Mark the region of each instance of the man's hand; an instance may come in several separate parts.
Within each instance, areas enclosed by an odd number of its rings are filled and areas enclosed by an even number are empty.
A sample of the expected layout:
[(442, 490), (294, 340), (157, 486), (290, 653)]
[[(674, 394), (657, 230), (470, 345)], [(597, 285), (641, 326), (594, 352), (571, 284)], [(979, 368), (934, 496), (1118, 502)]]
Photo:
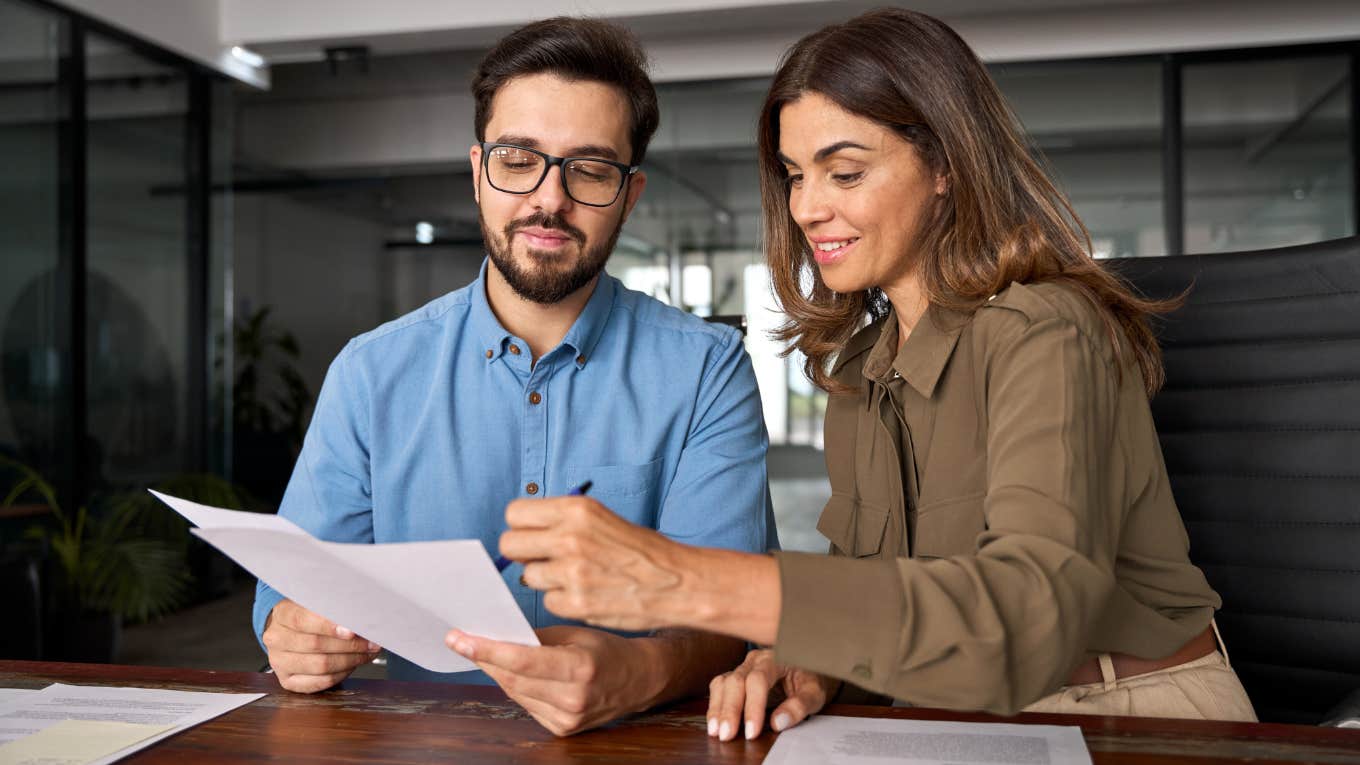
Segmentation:
[(381, 647), (288, 600), (281, 601), (270, 611), (261, 639), (267, 650), (270, 664), (284, 689), (296, 692), (311, 693), (328, 689), (343, 680), (359, 666), (369, 662), (381, 651)]
[(779, 733), (820, 710), (839, 689), (841, 681), (797, 668), (775, 663), (773, 650), (759, 649), (750, 652), (743, 663), (735, 669), (714, 678), (710, 685), (710, 701), (707, 715), (709, 735), (726, 742), (736, 736), (744, 719), (744, 737), (751, 740), (760, 734), (764, 722), (769, 690), (781, 681), (786, 698), (770, 715), (771, 728)]
[(650, 707), (665, 679), (656, 677), (657, 664), (648, 660), (647, 638), (629, 639), (590, 628), (559, 626), (536, 630), (543, 646), (535, 647), (491, 640), (452, 630), (445, 636), (448, 647), (477, 664), (512, 698), (553, 734), (561, 737), (602, 725), (619, 717)]

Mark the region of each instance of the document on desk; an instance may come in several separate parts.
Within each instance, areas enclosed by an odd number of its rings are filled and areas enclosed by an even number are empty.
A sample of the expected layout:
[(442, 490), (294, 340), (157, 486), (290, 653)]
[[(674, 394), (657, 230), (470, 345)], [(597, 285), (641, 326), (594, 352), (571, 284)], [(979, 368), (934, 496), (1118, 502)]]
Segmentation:
[(277, 515), (235, 511), (207, 506), (152, 491), (154, 495), (197, 526), (192, 532), (224, 553), (286, 597), (418, 665), (433, 672), (457, 672), (477, 669), (476, 665), (450, 650), (444, 643), (445, 633), (455, 627), (470, 634), (527, 645), (539, 645), (538, 639), (479, 540), (460, 540), (375, 544), (348, 544), (318, 540), (290, 521)]
[(780, 734), (764, 761), (765, 765), (851, 765), (895, 763), (957, 765), (1091, 765), (1091, 759), (1079, 728), (1058, 726), (950, 722), (830, 716), (816, 716)]
[[(106, 765), (169, 736), (209, 720), (262, 697), (262, 692), (253, 694), (171, 691), (154, 689), (53, 684), (38, 692), (10, 699), (0, 706), (0, 763), (30, 762), (34, 740), (46, 758), (35, 760), (45, 765), (72, 762)], [(59, 725), (66, 726), (71, 734), (64, 740), (71, 746), (63, 751), (52, 750), (52, 744), (61, 744), (48, 731)], [(74, 722), (123, 724), (118, 726), (71, 725)], [(81, 756), (101, 747), (104, 752), (87, 758)]]

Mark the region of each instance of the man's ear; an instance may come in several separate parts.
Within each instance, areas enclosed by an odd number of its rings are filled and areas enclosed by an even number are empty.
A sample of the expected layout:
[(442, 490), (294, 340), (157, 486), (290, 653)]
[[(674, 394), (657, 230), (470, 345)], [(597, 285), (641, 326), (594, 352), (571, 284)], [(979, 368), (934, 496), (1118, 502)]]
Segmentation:
[(626, 220), (645, 188), (647, 181), (647, 177), (645, 171), (639, 171), (631, 175), (627, 183), (623, 212), (621, 222)]
[(474, 199), (480, 205), (480, 178), (482, 167), (481, 159), (482, 157), (482, 151), (481, 146), (473, 144), (470, 149), (469, 156), (471, 163), (474, 191)]

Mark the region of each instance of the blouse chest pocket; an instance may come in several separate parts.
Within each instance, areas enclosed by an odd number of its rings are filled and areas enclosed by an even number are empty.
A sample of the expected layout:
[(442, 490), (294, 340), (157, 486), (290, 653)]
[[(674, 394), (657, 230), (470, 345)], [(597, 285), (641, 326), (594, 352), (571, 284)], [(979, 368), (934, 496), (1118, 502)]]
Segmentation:
[(941, 558), (956, 555), (972, 554), (976, 548), (976, 539), (986, 528), (984, 509), (985, 491), (936, 500), (921, 506), (913, 512), (914, 526), (912, 537), (912, 557), (917, 558)]
[(888, 508), (866, 503), (846, 495), (834, 494), (824, 508), (816, 527), (832, 544), (838, 553), (851, 557), (870, 557), (880, 554), (889, 514)]

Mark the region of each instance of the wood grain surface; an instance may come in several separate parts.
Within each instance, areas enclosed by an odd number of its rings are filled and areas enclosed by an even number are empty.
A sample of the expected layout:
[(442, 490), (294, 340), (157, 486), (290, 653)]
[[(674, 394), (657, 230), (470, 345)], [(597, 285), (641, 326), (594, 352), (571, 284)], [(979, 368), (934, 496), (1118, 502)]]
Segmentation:
[[(718, 742), (705, 734), (704, 701), (694, 699), (570, 738), (554, 738), (496, 688), (352, 679), (325, 694), (301, 695), (281, 690), (272, 675), (132, 666), (0, 661), (0, 687), (39, 689), (53, 682), (202, 691), (265, 692), (266, 697), (140, 752), (123, 762), (143, 764), (380, 762), (393, 764), (443, 762), (474, 763), (760, 763), (776, 738), (768, 732), (753, 741)], [(872, 717), (1080, 725), (1095, 763), (1129, 765), (1180, 763), (1360, 763), (1360, 731), (1285, 725), (1027, 714), (1012, 718), (934, 710), (833, 705), (825, 713)]]

